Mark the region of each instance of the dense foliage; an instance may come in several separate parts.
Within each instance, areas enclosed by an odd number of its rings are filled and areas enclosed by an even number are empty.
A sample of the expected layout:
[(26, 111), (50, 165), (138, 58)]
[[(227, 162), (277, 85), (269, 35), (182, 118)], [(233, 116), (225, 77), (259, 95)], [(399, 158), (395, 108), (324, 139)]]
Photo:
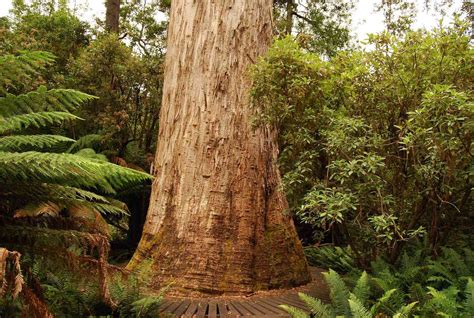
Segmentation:
[[(330, 269), (325, 278), (331, 290), (332, 305), (328, 307), (302, 294), (302, 299), (308, 300), (313, 313), (325, 312), (326, 316), (331, 316), (331, 312), (346, 312), (348, 316), (359, 317), (356, 312), (364, 312), (363, 317), (373, 317), (379, 314), (394, 316), (400, 313), (400, 317), (412, 316), (427, 317), (471, 317), (474, 313), (474, 252), (468, 248), (457, 251), (451, 248), (442, 248), (437, 259), (433, 259), (427, 250), (423, 248), (423, 244), (410, 246), (395, 264), (391, 264), (379, 258), (370, 264), (369, 273), (363, 272), (351, 261), (353, 255), (350, 249), (346, 249), (326, 247), (321, 249), (307, 247), (307, 251), (311, 265), (337, 268), (339, 273), (344, 273), (343, 279), (334, 271)], [(289, 308), (297, 316), (305, 317), (307, 315)], [(347, 286), (354, 286), (351, 295)], [(344, 297), (335, 297), (340, 294)]]
[[(92, 149), (78, 149), (73, 139), (59, 135), (37, 133), (80, 118), (70, 113), (94, 97), (74, 90), (64, 89), (49, 89), (41, 85), (34, 91), (21, 93), (25, 79), (34, 80), (44, 68), (54, 60), (54, 56), (48, 53), (37, 51), (23, 53), (17, 56), (7, 55), (0, 57), (0, 163), (0, 224), (2, 245), (27, 254), (34, 263), (26, 262), (22, 263), (27, 270), (25, 283), (22, 277), (19, 253), (3, 250), (0, 259), (0, 277), (2, 294), (9, 291), (13, 300), (20, 294), (24, 303), (23, 310), (35, 315), (50, 315), (42, 304), (52, 299), (42, 296), (37, 275), (29, 270), (30, 264), (41, 264), (44, 270), (51, 264), (63, 263), (67, 267), (73, 265), (85, 269), (91, 266), (98, 271), (96, 285), (99, 297), (106, 305), (114, 307), (106, 278), (109, 228), (103, 217), (114, 217), (129, 213), (126, 206), (114, 198), (117, 192), (140, 185), (151, 178), (148, 174), (109, 163), (105, 157), (97, 155)], [(11, 260), (15, 265), (16, 277), (10, 282), (6, 281)], [(7, 306), (5, 314), (13, 314)], [(75, 153), (65, 153), (73, 150), (79, 150)], [(46, 252), (54, 247), (54, 253)], [(33, 289), (29, 286), (38, 282)], [(94, 260), (96, 252), (99, 260)]]
[(260, 109), (255, 124), (272, 124), (278, 129), (281, 149), (280, 162), (286, 190), (293, 209), (301, 220), (314, 226), (317, 240), (321, 240), (321, 230), (331, 234), (333, 243), (349, 243), (359, 264), (364, 266), (378, 256), (386, 256), (393, 262), (397, 260), (403, 245), (408, 241), (427, 234), (432, 253), (436, 255), (441, 245), (462, 241), (466, 245), (472, 244), (472, 236), (464, 237), (472, 232), (472, 179), (473, 59), (472, 50), (464, 25), (458, 24), (448, 28), (441, 28), (431, 32), (420, 31), (407, 33), (404, 37), (395, 37), (387, 33), (369, 36), (369, 43), (374, 50), (342, 52), (329, 61), (321, 60), (318, 56), (300, 49), (290, 38), (277, 41), (271, 50), (253, 69), (254, 86), (252, 95), (255, 105)]
[[(300, 295), (316, 317), (368, 317), (388, 315), (431, 317), (453, 316), (474, 317), (473, 250), (474, 208), (472, 199), (473, 175), (473, 111), (474, 58), (468, 24), (457, 20), (450, 26), (428, 31), (409, 31), (417, 10), (411, 0), (380, 1), (377, 8), (384, 16), (386, 32), (369, 36), (362, 50), (350, 35), (351, 11), (357, 0), (274, 0), (276, 42), (251, 70), (253, 85), (251, 96), (256, 111), (255, 125), (270, 125), (277, 129), (284, 186), (304, 243), (315, 243), (304, 248), (310, 265), (327, 268), (325, 279), (331, 291), (331, 304)], [(167, 16), (171, 1), (121, 0), (119, 35), (106, 33), (103, 20), (91, 26), (64, 0), (14, 0), (10, 17), (0, 17), (0, 316), (67, 317), (111, 315), (115, 317), (157, 317), (162, 296), (146, 296), (146, 284), (112, 263), (123, 265), (139, 239), (148, 201), (150, 172), (157, 138), (166, 36)], [(448, 5), (453, 1), (425, 2), (426, 7)], [(308, 316), (294, 308), (286, 307), (296, 317)], [(463, 10), (473, 13), (465, 0)]]

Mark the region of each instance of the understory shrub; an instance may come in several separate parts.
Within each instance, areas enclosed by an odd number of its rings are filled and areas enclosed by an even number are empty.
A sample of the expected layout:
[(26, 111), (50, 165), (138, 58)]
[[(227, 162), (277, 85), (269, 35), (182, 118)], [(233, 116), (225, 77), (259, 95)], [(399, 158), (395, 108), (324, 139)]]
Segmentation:
[(456, 20), (450, 27), (440, 27), (432, 31), (414, 31), (398, 36), (383, 33), (369, 36), (368, 42), (373, 49), (340, 52), (328, 60), (301, 49), (292, 38), (277, 40), (267, 54), (260, 59), (251, 72), (253, 80), (252, 99), (256, 110), (255, 125), (270, 125), (277, 129), (281, 153), (279, 159), (284, 185), (291, 208), (300, 221), (312, 225), (316, 241), (349, 246), (358, 266), (368, 268), (371, 261), (381, 256), (394, 263), (398, 260), (406, 243), (424, 236), (428, 238), (431, 251), (435, 256), (443, 245), (461, 241), (468, 246), (473, 244), (472, 157), (474, 110), (473, 103), (474, 63), (468, 25)]

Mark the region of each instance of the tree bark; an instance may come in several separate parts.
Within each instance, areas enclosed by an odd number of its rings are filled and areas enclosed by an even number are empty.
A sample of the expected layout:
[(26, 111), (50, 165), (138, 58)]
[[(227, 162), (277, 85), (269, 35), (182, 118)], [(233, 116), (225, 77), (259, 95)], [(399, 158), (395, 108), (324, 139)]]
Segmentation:
[(295, 4), (294, 0), (287, 0), (286, 13), (286, 22), (285, 33), (286, 35), (290, 35), (292, 34), (293, 26), (293, 16), (295, 9)]
[(119, 27), (120, 5), (120, 0), (107, 0), (106, 3), (106, 19), (105, 23), (106, 31), (110, 32), (119, 33)]
[(249, 102), (249, 88), (251, 84), (246, 75), (249, 65), (266, 51), (271, 41), (272, 19), (272, 0), (172, 0), (171, 9), (164, 87), (155, 164), (156, 177), (153, 184), (150, 206), (141, 241), (128, 268), (136, 271), (150, 258), (152, 269), (152, 286), (158, 288), (174, 281), (173, 292), (182, 295), (205, 294), (245, 294), (260, 290), (300, 285), (310, 280), (306, 261), (291, 218), (286, 213), (288, 204), (280, 188), (280, 176), (276, 165), (277, 151), (274, 132), (267, 128), (253, 129), (251, 123), (253, 114)]

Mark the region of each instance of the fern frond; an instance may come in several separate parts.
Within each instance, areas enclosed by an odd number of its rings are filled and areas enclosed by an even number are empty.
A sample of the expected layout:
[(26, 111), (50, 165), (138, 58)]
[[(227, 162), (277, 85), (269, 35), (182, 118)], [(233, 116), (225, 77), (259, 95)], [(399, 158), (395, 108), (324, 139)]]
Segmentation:
[(322, 301), (316, 298), (311, 297), (303, 293), (298, 293), (299, 297), (303, 300), (311, 311), (311, 312), (315, 317), (322, 318), (331, 318), (333, 315), (332, 311), (330, 307), (330, 306), (323, 304)]
[(0, 200), (10, 200), (18, 202), (24, 201), (29, 202), (34, 206), (41, 205), (46, 200), (51, 203), (58, 205), (65, 209), (78, 208), (82, 208), (92, 209), (105, 216), (112, 215), (129, 215), (128, 207), (123, 202), (102, 196), (95, 193), (74, 187), (35, 182), (27, 182), (23, 183), (7, 183), (0, 187)]
[(278, 307), (280, 307), (286, 311), (294, 318), (309, 318), (310, 316), (308, 314), (301, 310), (291, 306), (285, 305), (281, 305)]
[(362, 303), (354, 294), (350, 293), (349, 300), (348, 300), (352, 316), (352, 317), (357, 318), (372, 318), (372, 315), (368, 309), (366, 309)]
[(104, 154), (98, 153), (95, 152), (94, 149), (90, 148), (84, 148), (74, 153), (75, 155), (80, 156), (84, 158), (92, 159), (105, 162), (109, 162), (108, 158)]
[(62, 200), (66, 201), (77, 202), (87, 201), (101, 203), (109, 203), (109, 199), (96, 193), (75, 187), (31, 181), (32, 182), (18, 183), (20, 182), (10, 183), (3, 183), (0, 187), (0, 199), (18, 199), (22, 197), (27, 201), (36, 202), (45, 198), (58, 202)]
[(132, 309), (131, 311), (137, 315), (137, 317), (142, 317), (153, 316), (153, 313), (158, 312), (158, 310), (161, 305), (162, 301), (162, 297), (149, 296), (145, 296), (131, 303)]
[(0, 95), (4, 95), (9, 88), (14, 88), (18, 84), (23, 82), (32, 76), (35, 75), (47, 65), (52, 63), (55, 59), (54, 55), (50, 53), (41, 51), (22, 51), (20, 55), (16, 56), (12, 55), (8, 55), (0, 56)]
[(418, 303), (419, 302), (413, 302), (403, 306), (397, 311), (393, 317), (394, 318), (406, 318), (410, 317), (410, 313), (412, 312), (414, 308)]
[(64, 147), (64, 145), (68, 145), (74, 142), (75, 140), (63, 136), (57, 135), (15, 135), (11, 136), (0, 137), (0, 151), (19, 152), (25, 151), (40, 150), (45, 150)]
[(66, 112), (75, 110), (84, 102), (97, 98), (97, 97), (72, 89), (54, 89), (48, 90), (43, 85), (35, 91), (29, 92), (25, 94), (18, 95), (8, 94), (4, 97), (0, 97), (0, 115), (5, 117), (27, 113), (46, 111), (61, 111)]
[(69, 148), (67, 152), (73, 153), (76, 152), (81, 149), (86, 148), (91, 148), (97, 150), (101, 143), (103, 138), (103, 136), (98, 134), (90, 134), (81, 137)]
[(371, 308), (372, 315), (376, 315), (381, 309), (381, 308), (385, 308), (388, 312), (389, 311), (393, 312), (394, 310), (390, 308), (389, 303), (392, 297), (398, 289), (392, 289), (385, 292), (384, 293)]
[(34, 217), (47, 215), (48, 216), (58, 216), (61, 211), (61, 206), (52, 202), (48, 201), (37, 204), (30, 204), (20, 209), (15, 211), (15, 217)]
[(459, 291), (455, 286), (451, 286), (448, 288), (442, 290), (438, 290), (428, 285), (428, 293), (432, 298), (427, 302), (427, 306), (432, 308), (437, 314), (444, 314), (450, 316), (454, 316), (459, 310), (459, 305), (457, 302), (457, 298)]
[(474, 317), (474, 282), (472, 278), (469, 278), (467, 284), (466, 283), (465, 293), (466, 299), (464, 303), (464, 307), (468, 316)]
[(344, 315), (348, 316), (350, 314), (350, 310), (348, 300), (349, 296), (349, 292), (347, 287), (338, 273), (331, 269), (327, 272), (323, 273), (325, 279), (330, 288), (330, 297), (332, 301), (333, 307), (336, 315)]
[(45, 127), (49, 125), (62, 124), (60, 123), (76, 120), (80, 120), (81, 118), (70, 113), (66, 112), (53, 111), (51, 112), (41, 112), (18, 115), (13, 116), (4, 118), (0, 118), (0, 134), (10, 133), (15, 132), (20, 132), (25, 129), (30, 127), (34, 127), (38, 128)]
[(357, 282), (355, 287), (354, 288), (353, 293), (362, 304), (365, 305), (370, 296), (370, 292), (369, 277), (365, 270), (361, 275)]
[(0, 152), (0, 181), (14, 183), (11, 181), (22, 182), (46, 182), (76, 187), (95, 189), (108, 193), (115, 193), (120, 190), (146, 181), (151, 179), (150, 175), (142, 172), (120, 167), (110, 163), (85, 158), (71, 154), (60, 154), (35, 152), (14, 153)]

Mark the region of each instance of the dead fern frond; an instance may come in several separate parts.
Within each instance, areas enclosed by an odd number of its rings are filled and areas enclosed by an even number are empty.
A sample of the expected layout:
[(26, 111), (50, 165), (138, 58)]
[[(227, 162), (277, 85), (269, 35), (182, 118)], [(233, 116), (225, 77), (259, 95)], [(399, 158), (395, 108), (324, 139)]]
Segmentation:
[(53, 315), (52, 315), (44, 301), (41, 300), (29, 287), (25, 286), (21, 294), (21, 297), (25, 305), (23, 309), (22, 315), (23, 317), (42, 318), (53, 318)]
[(7, 259), (9, 255), (9, 251), (4, 248), (0, 248), (0, 297), (2, 297), (6, 292), (6, 290), (8, 286), (7, 282), (6, 277)]
[[(0, 296), (3, 297), (9, 288), (11, 292), (13, 299), (16, 299), (23, 289), (25, 282), (21, 271), (20, 260), (21, 254), (16, 251), (10, 251), (4, 248), (0, 248), (0, 282), (1, 280)], [(12, 276), (12, 279), (7, 278)], [(9, 272), (9, 267), (11, 269)]]

